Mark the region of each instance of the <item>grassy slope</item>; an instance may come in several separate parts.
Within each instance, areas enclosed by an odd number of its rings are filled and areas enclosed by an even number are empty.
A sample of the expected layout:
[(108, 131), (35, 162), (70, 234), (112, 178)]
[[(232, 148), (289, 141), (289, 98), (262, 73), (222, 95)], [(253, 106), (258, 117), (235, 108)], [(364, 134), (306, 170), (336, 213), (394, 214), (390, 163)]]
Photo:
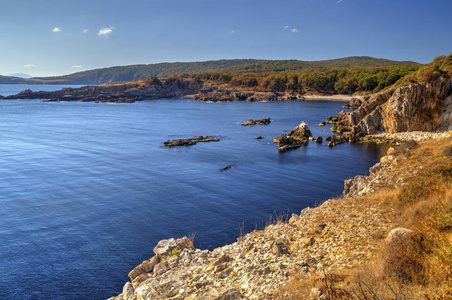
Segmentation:
[[(340, 207), (342, 202), (351, 202), (362, 208), (362, 215), (370, 209), (392, 211), (394, 227), (410, 228), (413, 233), (410, 240), (389, 250), (382, 240), (379, 252), (369, 263), (347, 270), (325, 270), (324, 275), (302, 276), (294, 278), (280, 291), (281, 299), (303, 299), (307, 297), (314, 286), (319, 289), (328, 297), (324, 299), (366, 299), (370, 300), (403, 299), (452, 299), (452, 136), (438, 140), (431, 140), (418, 144), (414, 143), (396, 148), (395, 155), (397, 162), (392, 168), (384, 171), (393, 176), (407, 178), (407, 183), (402, 187), (396, 187), (395, 182), (387, 182), (385, 186), (371, 194), (351, 199), (336, 199)], [(374, 234), (379, 234), (377, 227)], [(353, 244), (354, 240), (348, 242)]]

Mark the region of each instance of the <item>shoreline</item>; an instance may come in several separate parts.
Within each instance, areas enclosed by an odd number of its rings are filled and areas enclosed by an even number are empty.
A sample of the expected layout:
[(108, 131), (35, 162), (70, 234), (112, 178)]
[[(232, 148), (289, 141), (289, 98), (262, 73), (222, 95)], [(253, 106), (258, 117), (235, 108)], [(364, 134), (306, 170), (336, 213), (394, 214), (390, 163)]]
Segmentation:
[[(345, 181), (344, 190), (348, 187), (344, 196), (328, 199), (314, 208), (307, 207), (298, 214), (278, 219), (261, 230), (255, 230), (238, 238), (237, 242), (224, 245), (211, 251), (196, 249), (192, 246), (178, 250), (176, 255), (172, 254), (177, 244), (175, 239), (160, 241), (154, 250), (156, 255), (138, 266), (129, 273), (131, 280), (125, 284), (122, 293), (110, 300), (169, 298), (176, 299), (273, 299), (296, 276), (305, 276), (307, 280), (313, 276), (320, 276), (326, 272), (330, 273), (350, 270), (369, 262), (376, 257), (381, 249), (381, 243), (389, 232), (400, 225), (396, 223), (397, 211), (393, 208), (382, 205), (380, 199), (361, 201), (364, 195), (371, 196), (387, 186), (394, 184), (394, 180), (385, 173), (397, 166), (399, 161), (408, 159), (402, 155), (395, 157), (393, 148), (371, 168), (369, 176), (357, 176)], [(165, 256), (159, 255), (163, 245), (166, 245)], [(413, 136), (424, 137), (424, 132), (415, 132)], [(428, 139), (441, 139), (433, 135), (428, 135)], [(397, 181), (395, 187), (403, 183)], [(382, 176), (387, 179), (381, 181)]]
[(303, 98), (304, 98), (303, 101), (322, 101), (341, 102), (349, 102), (352, 98), (356, 98), (351, 95), (342, 94), (340, 95), (304, 95)]

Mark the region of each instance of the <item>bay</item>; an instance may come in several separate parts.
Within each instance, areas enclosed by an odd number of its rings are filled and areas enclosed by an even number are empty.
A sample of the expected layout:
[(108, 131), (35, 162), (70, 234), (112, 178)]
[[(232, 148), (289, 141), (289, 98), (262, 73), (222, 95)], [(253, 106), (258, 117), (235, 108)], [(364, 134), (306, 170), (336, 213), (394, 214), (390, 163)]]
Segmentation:
[[(159, 240), (193, 234), (197, 248), (210, 249), (236, 241), (242, 227), (246, 232), (263, 227), (270, 216), (283, 213), (290, 214), (340, 194), (344, 180), (358, 174), (367, 174), (369, 167), (376, 163), (386, 149), (375, 145), (343, 144), (333, 148), (311, 142), (308, 146), (280, 154), (272, 139), (291, 130), (302, 121), (306, 121), (315, 137), (332, 135), (328, 127), (317, 127), (318, 123), (341, 110), (343, 103), (286, 101), (272, 102), (203, 103), (185, 99), (163, 99), (127, 104), (62, 103), (43, 103), (38, 100), (0, 100), (0, 247), (0, 288), (5, 299), (104, 299), (120, 293), (130, 270), (153, 255), (152, 250)], [(167, 139), (196, 137), (200, 135), (215, 135), (221, 142), (202, 143), (189, 147), (168, 149), (162, 146)], [(270, 125), (240, 126), (246, 120), (268, 118), (275, 120)], [(265, 136), (262, 140), (255, 140), (257, 135)], [(229, 165), (233, 167), (225, 171), (220, 170)]]

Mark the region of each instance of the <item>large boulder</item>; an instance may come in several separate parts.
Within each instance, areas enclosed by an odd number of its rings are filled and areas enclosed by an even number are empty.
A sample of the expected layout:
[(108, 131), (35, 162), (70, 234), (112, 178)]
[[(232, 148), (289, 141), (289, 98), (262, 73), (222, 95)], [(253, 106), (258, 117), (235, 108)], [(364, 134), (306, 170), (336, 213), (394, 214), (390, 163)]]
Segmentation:
[(311, 132), (306, 122), (303, 121), (288, 134), (289, 136), (293, 138), (298, 139), (308, 138), (312, 136)]
[(155, 254), (159, 256), (160, 257), (168, 256), (168, 254), (174, 250), (193, 249), (194, 249), (194, 247), (193, 243), (189, 238), (185, 237), (177, 239), (177, 240), (173, 238), (165, 240), (161, 240), (153, 250)]
[(273, 140), (274, 143), (278, 143), (278, 151), (283, 152), (288, 150), (297, 148), (308, 144), (309, 139), (312, 135), (307, 123), (303, 121), (295, 128), (288, 134), (283, 134)]

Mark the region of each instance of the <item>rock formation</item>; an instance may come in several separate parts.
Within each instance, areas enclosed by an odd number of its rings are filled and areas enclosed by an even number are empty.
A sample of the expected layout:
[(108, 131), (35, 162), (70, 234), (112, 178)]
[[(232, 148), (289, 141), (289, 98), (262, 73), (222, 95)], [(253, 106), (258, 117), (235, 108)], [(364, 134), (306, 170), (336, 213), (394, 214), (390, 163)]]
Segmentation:
[(328, 122), (336, 125), (331, 129), (335, 132), (342, 134), (349, 131), (351, 136), (365, 135), (380, 132), (392, 133), (410, 131), (433, 131), (441, 127), (452, 125), (452, 85), (450, 77), (444, 76), (436, 79), (431, 82), (419, 82), (397, 88), (391, 88), (375, 95), (364, 101), (359, 108), (352, 112), (341, 112), (337, 115), (328, 119)]
[(307, 145), (309, 138), (312, 137), (311, 131), (308, 127), (307, 123), (303, 121), (295, 128), (291, 132), (287, 134), (283, 134), (273, 140), (274, 143), (278, 143), (278, 151), (283, 152), (288, 150), (297, 148), (302, 146)]
[(197, 144), (199, 142), (215, 142), (220, 141), (219, 139), (212, 136), (198, 136), (198, 137), (187, 139), (179, 139), (169, 140), (165, 142), (164, 141), (164, 146), (169, 148), (174, 147), (189, 146)]
[(267, 125), (271, 123), (271, 118), (264, 118), (266, 119), (255, 120), (251, 119), (246, 122), (241, 124), (242, 126), (255, 125), (257, 124), (262, 125)]
[(92, 102), (105, 102), (128, 103), (148, 99), (171, 98), (180, 98), (186, 95), (198, 93), (203, 88), (203, 83), (198, 81), (188, 80), (160, 80), (156, 78), (142, 80), (120, 84), (113, 84), (97, 86), (87, 86), (79, 88), (65, 88), (61, 90), (52, 92), (44, 91), (33, 92), (30, 90), (25, 90), (16, 95), (4, 97), (6, 99), (42, 99), (51, 102), (69, 101)]

